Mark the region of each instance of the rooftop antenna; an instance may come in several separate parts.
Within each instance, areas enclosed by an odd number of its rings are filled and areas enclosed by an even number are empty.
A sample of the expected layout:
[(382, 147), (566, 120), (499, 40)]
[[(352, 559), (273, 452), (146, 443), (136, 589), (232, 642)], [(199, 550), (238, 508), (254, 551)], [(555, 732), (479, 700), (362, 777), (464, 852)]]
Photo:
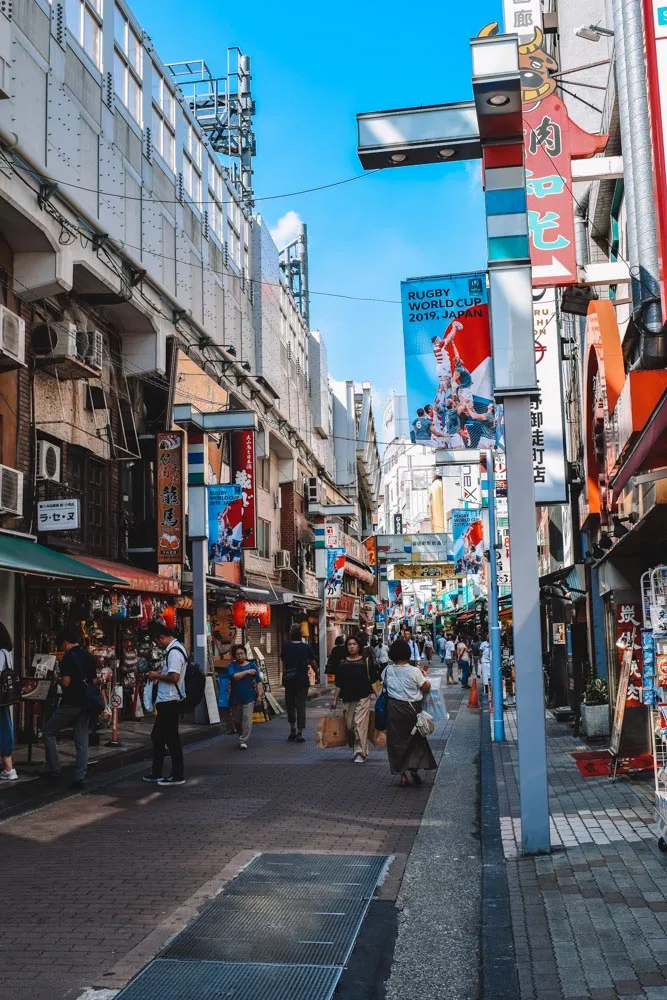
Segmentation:
[(297, 237), (280, 251), (280, 266), (285, 275), (300, 312), (304, 319), (307, 327), (310, 328), (309, 315), (308, 249), (307, 236), (307, 226), (300, 221)]

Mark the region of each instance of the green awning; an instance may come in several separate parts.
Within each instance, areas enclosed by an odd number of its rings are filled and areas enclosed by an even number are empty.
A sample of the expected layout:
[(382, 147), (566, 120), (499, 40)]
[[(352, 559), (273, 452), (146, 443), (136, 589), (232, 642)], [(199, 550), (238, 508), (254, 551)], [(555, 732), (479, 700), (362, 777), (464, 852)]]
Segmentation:
[(124, 581), (100, 571), (29, 539), (10, 535), (0, 534), (0, 569), (16, 573), (64, 579), (80, 580), (105, 586), (124, 583)]

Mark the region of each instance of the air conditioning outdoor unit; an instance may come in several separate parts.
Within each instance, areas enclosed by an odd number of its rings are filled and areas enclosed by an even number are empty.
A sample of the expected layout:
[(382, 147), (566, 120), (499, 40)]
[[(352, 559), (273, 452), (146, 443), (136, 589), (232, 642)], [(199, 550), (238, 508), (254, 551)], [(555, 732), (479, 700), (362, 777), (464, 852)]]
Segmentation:
[(318, 477), (308, 477), (306, 481), (306, 499), (308, 505), (319, 503), (320, 497), (320, 483)]
[(25, 323), (19, 316), (4, 306), (0, 306), (0, 353), (21, 365), (25, 364)]
[(61, 478), (61, 448), (50, 441), (38, 440), (37, 465), (37, 478), (41, 480), (60, 482)]
[(274, 568), (277, 570), (286, 570), (290, 568), (290, 553), (286, 550), (277, 550), (274, 554)]
[(88, 341), (85, 359), (88, 365), (92, 368), (101, 371), (103, 367), (103, 334), (99, 331), (95, 330), (88, 333)]
[(70, 321), (65, 320), (50, 326), (51, 334), (55, 333), (55, 338), (43, 338), (43, 342), (35, 347), (35, 353), (41, 356), (51, 356), (55, 358), (72, 357), (85, 362), (88, 350), (89, 336), (86, 330), (78, 330), (76, 324)]
[(21, 516), (23, 511), (23, 473), (15, 469), (0, 464), (0, 515), (8, 515)]

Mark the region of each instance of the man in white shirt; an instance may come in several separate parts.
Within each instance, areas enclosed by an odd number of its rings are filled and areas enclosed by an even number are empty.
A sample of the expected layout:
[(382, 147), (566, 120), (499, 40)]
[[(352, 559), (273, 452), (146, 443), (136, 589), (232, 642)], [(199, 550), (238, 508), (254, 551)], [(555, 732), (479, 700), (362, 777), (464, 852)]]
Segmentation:
[[(182, 747), (179, 732), (179, 724), (181, 712), (181, 702), (184, 697), (185, 671), (187, 663), (187, 655), (183, 646), (175, 637), (174, 629), (163, 622), (153, 622), (149, 628), (150, 636), (165, 654), (161, 671), (148, 671), (147, 678), (157, 682), (156, 719), (151, 736), (153, 744), (153, 762), (151, 774), (144, 776), (144, 781), (156, 783), (161, 786), (185, 785)], [(167, 778), (162, 777), (166, 745), (169, 751), (172, 765), (172, 775)]]
[(485, 688), (488, 694), (491, 677), (491, 651), (490, 644), (487, 637), (485, 636), (480, 644), (482, 680)]
[(418, 643), (413, 639), (411, 627), (405, 626), (403, 630), (403, 637), (410, 647), (410, 665), (420, 666), (422, 658)]
[(446, 684), (455, 684), (453, 672), (455, 655), (455, 644), (450, 635), (447, 639), (445, 643)]

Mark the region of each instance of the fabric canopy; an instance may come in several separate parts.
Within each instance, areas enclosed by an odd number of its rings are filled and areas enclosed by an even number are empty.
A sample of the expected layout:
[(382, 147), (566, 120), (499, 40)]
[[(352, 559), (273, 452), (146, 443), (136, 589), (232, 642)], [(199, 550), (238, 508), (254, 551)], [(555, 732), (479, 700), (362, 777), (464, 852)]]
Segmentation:
[(91, 557), (82, 557), (81, 561), (104, 575), (109, 574), (115, 585), (139, 592), (158, 594), (178, 595), (180, 590), (178, 581), (169, 577), (159, 575), (144, 569), (129, 565)]
[(30, 539), (11, 535), (0, 534), (0, 569), (22, 574), (67, 579), (77, 579), (109, 586), (124, 582), (112, 575), (55, 551)]

